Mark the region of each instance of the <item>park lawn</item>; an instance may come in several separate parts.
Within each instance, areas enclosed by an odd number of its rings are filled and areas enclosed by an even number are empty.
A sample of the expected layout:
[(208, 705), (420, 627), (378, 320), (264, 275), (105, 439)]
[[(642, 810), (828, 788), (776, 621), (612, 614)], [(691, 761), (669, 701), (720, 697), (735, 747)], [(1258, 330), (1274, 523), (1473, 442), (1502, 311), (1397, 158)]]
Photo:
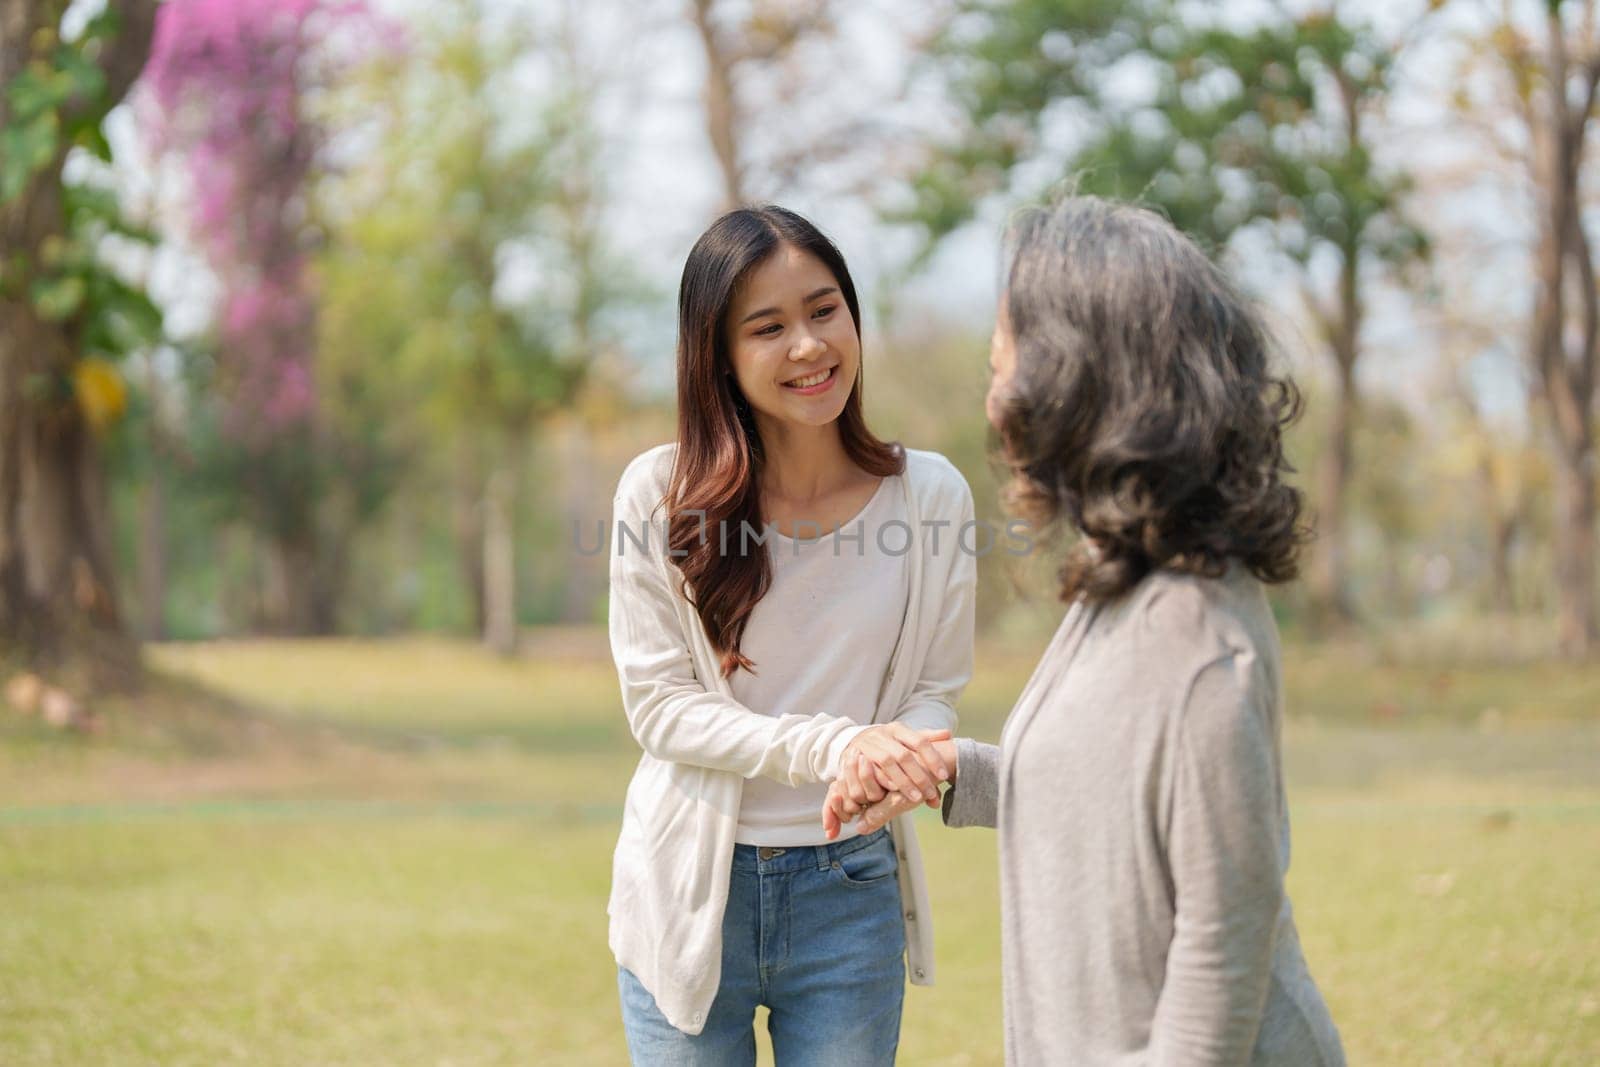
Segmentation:
[[(228, 712), (207, 730), (194, 707), (169, 731), (163, 708), (122, 709), (103, 735), (83, 742), (8, 722), (0, 738), (0, 946), (0, 1064), (600, 1064), (624, 1062), (604, 907), (621, 792), (637, 754), (619, 721), (609, 663), (586, 654), (503, 664), (462, 643), (421, 640), (166, 646), (152, 656), (163, 671), (206, 682), (268, 713)], [(1466, 728), (1459, 722), (1372, 715), (1364, 702), (1382, 676), (1345, 685), (1351, 704), (1285, 729), (1295, 841), (1290, 887), (1307, 955), (1344, 1035), (1352, 1063), (1586, 1064), (1600, 1061), (1600, 749), (1593, 727), (1566, 713)], [(994, 836), (986, 831), (943, 831), (929, 814), (923, 838), (934, 896), (939, 985), (908, 990), (902, 1063), (998, 1064), (1001, 1042)], [(991, 657), (966, 718), (969, 731), (993, 738), (1026, 665), (998, 671)], [(164, 680), (155, 690), (194, 703), (194, 691)], [(245, 722), (252, 741), (224, 743)]]
[(621, 714), (610, 714), (617, 701), (618, 686), (602, 633), (580, 628), (533, 642), (529, 655), (504, 660), (475, 645), (445, 639), (420, 637), (381, 641), (346, 639), (225, 641), (163, 645), (150, 650), (156, 666), (273, 711), (367, 731), (377, 740), (431, 739), (517, 745), (548, 753), (630, 744)]

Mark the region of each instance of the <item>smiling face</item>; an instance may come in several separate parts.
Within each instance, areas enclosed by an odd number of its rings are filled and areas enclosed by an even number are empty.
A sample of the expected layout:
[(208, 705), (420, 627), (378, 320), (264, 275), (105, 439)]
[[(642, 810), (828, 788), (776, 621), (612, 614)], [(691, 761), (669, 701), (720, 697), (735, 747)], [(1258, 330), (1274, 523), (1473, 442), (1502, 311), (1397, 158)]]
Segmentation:
[(734, 376), (757, 418), (811, 426), (824, 426), (840, 417), (855, 383), (860, 361), (860, 345), (855, 323), (834, 275), (819, 258), (785, 242), (747, 275), (731, 301), (725, 325), (728, 352)]

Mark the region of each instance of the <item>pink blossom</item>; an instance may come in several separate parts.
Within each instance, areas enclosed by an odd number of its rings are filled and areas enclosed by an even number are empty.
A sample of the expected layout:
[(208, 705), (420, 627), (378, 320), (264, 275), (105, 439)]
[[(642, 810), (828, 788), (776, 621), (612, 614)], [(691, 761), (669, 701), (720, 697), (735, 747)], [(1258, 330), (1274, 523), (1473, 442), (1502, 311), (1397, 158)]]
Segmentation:
[(398, 32), (372, 14), (363, 0), (168, 0), (159, 8), (150, 61), (144, 71), (140, 118), (156, 149), (184, 157), (195, 193), (189, 221), (193, 234), (224, 286), (218, 334), (225, 422), (230, 433), (259, 447), (279, 433), (294, 432), (314, 416), (314, 303), (306, 273), (303, 200), (321, 148), (324, 132), (304, 116), (305, 95), (336, 77), (342, 67), (371, 49), (398, 45)]

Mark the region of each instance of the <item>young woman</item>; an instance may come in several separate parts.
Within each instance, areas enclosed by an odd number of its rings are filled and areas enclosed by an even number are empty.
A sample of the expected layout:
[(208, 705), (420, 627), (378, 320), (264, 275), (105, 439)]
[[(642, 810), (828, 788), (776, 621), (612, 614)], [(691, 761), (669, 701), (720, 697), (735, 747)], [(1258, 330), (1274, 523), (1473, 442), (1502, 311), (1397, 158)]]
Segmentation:
[(971, 674), (975, 564), (955, 543), (954, 530), (973, 519), (972, 494), (960, 473), (942, 456), (883, 443), (863, 421), (859, 305), (849, 272), (837, 249), (807, 221), (783, 209), (736, 209), (716, 221), (690, 251), (679, 290), (678, 440), (640, 454), (624, 471), (615, 495), (609, 626), (626, 716), (644, 752), (628, 790), (608, 911), (628, 1044), (636, 1064), (754, 1064), (753, 1013), (765, 1003), (778, 1064), (889, 1064), (895, 1058), (908, 956), (913, 984), (933, 982), (929, 909), (912, 821), (830, 842), (815, 821), (828, 784), (846, 762), (882, 784), (935, 804), (947, 771), (931, 744), (951, 736), (955, 702)]
[[(938, 744), (957, 776), (942, 805), (948, 826), (998, 826), (1000, 831), (1005, 1028), (1008, 1063), (1251, 1065), (1259, 1067), (1331, 1067), (1344, 1062), (1339, 1035), (1304, 961), (1283, 882), (1289, 861), (1289, 825), (1280, 769), (1281, 669), (1277, 632), (1261, 585), (1291, 579), (1301, 535), (1299, 494), (1283, 483), (1282, 429), (1299, 408), (1294, 386), (1269, 371), (1265, 339), (1254, 315), (1205, 255), (1161, 218), (1136, 208), (1076, 197), (1020, 220), (991, 351), (993, 378), (986, 408), (1013, 473), (1009, 501), (1037, 525), (1065, 521), (1081, 536), (1061, 573), (1066, 616), (993, 747), (964, 739)], [(835, 785), (823, 815), (829, 831), (874, 801), (857, 826), (864, 833), (907, 805), (866, 776)]]

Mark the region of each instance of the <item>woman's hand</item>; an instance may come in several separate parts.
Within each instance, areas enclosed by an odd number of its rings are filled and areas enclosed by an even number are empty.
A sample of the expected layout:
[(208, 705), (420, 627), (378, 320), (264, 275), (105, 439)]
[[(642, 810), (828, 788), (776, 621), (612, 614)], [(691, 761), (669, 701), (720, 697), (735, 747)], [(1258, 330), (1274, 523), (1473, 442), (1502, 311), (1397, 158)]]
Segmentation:
[[(939, 798), (938, 783), (951, 779), (953, 759), (947, 761), (936, 743), (945, 742), (953, 750), (950, 730), (920, 731), (899, 723), (887, 723), (862, 731), (844, 751), (839, 780), (843, 783), (846, 794), (860, 809), (879, 800), (890, 790), (910, 796), (919, 796), (931, 803)], [(864, 771), (863, 756), (871, 772)]]
[[(867, 809), (857, 818), (857, 828), (859, 833), (868, 834), (887, 824), (894, 818), (914, 810), (924, 802), (914, 797), (908, 797), (896, 792), (889, 794), (882, 800)], [(926, 802), (931, 807), (938, 807), (940, 802)]]
[[(924, 794), (885, 790), (879, 786), (872, 766), (863, 755), (852, 762), (847, 760), (845, 770), (852, 773), (842, 775), (831, 784), (823, 806), (822, 819), (825, 834), (830, 841), (836, 838), (843, 825), (861, 815), (862, 821), (858, 829), (864, 833), (871, 832), (900, 814), (913, 810), (923, 802), (935, 808), (942, 802), (936, 789), (932, 797), (924, 799)], [(944, 780), (954, 781), (958, 769), (956, 745), (945, 730), (926, 733)]]
[(878, 801), (863, 809), (849, 800), (837, 781), (831, 785), (823, 807), (823, 824), (826, 837), (831, 841), (837, 837), (845, 823), (857, 818), (857, 831), (862, 834), (872, 833), (899, 815), (912, 811), (925, 803), (932, 807), (938, 807), (940, 800), (924, 801), (918, 796), (909, 797), (899, 792), (888, 792)]

